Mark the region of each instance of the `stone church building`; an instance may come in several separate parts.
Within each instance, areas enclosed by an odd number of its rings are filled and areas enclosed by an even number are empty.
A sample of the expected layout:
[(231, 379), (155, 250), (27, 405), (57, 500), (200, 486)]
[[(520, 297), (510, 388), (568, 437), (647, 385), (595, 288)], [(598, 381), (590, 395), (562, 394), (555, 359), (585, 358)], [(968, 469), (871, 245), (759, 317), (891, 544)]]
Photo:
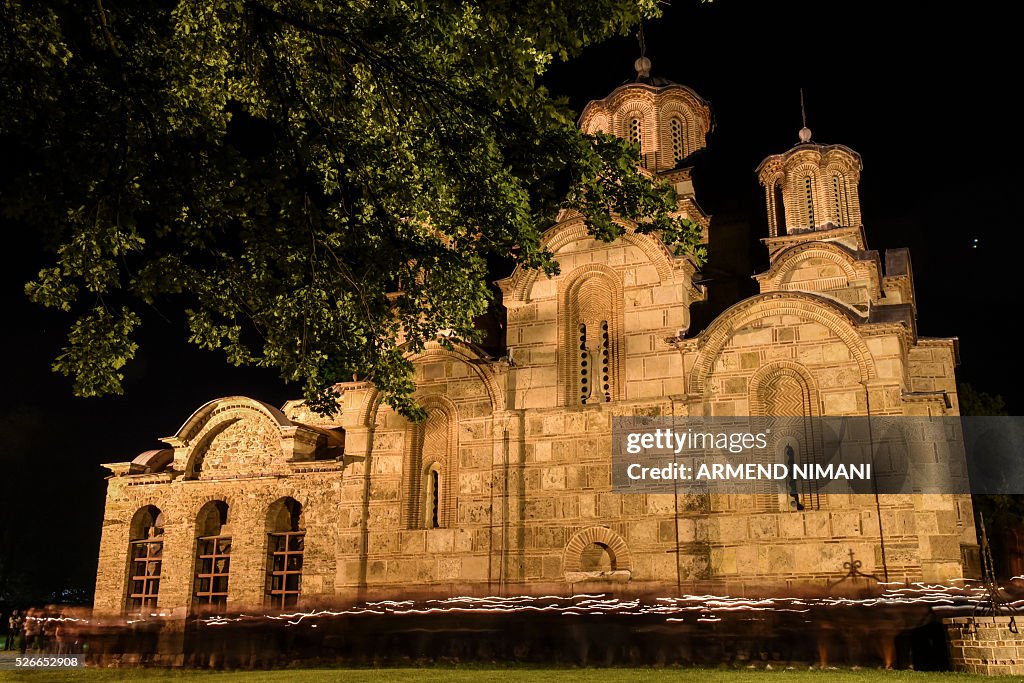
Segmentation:
[[(858, 197), (862, 158), (846, 145), (816, 143), (805, 127), (795, 147), (765, 159), (755, 171), (765, 193), (770, 267), (755, 278), (761, 292), (728, 308), (704, 329), (691, 329), (690, 306), (706, 297), (691, 258), (673, 256), (657, 237), (631, 231), (611, 244), (591, 239), (580, 216), (564, 211), (543, 239), (562, 267), (555, 278), (520, 268), (498, 283), (507, 317), (505, 355), (499, 359), (469, 345), (448, 349), (434, 343), (413, 358), (418, 401), (429, 413), (424, 423), (412, 424), (384, 404), (372, 384), (341, 384), (343, 410), (327, 419), (294, 402), (279, 408), (242, 396), (219, 398), (199, 408), (160, 449), (106, 467), (110, 470), (95, 597), (97, 613), (186, 613), (198, 610), (287, 609), (331, 602), (432, 595), (561, 594), (607, 591), (668, 596), (701, 590), (748, 594), (823, 585), (841, 575), (851, 549), (866, 572), (900, 581), (945, 582), (972, 572), (978, 551), (969, 496), (937, 495), (837, 495), (806, 498), (798, 508), (787, 495), (677, 496), (611, 493), (611, 416), (787, 415), (957, 415), (956, 340), (919, 337), (911, 265), (907, 250), (870, 251)], [(713, 121), (708, 103), (687, 86), (652, 78), (642, 68), (640, 77), (585, 107), (579, 123), (586, 132), (607, 131), (639, 143), (645, 169), (676, 188), (679, 213), (714, 231), (695, 194), (688, 160), (705, 145)]]

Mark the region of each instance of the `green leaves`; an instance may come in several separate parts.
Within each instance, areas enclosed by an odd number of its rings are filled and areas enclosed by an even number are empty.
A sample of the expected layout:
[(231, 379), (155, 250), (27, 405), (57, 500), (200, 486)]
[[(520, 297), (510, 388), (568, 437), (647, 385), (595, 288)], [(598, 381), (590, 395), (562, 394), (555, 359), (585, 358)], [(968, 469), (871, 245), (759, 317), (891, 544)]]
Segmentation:
[(121, 368), (134, 357), (139, 346), (128, 337), (140, 323), (140, 318), (126, 307), (114, 315), (101, 306), (97, 306), (87, 313), (79, 316), (70, 329), (68, 336), (68, 344), (54, 362), (52, 369), (74, 379), (73, 387), (76, 395), (86, 397), (123, 393)]
[(121, 391), (121, 369), (137, 350), (129, 335), (140, 324), (139, 303), (185, 314), (192, 343), (224, 352), (230, 363), (276, 368), (284, 379), (302, 383), (311, 406), (326, 412), (336, 408), (333, 386), (356, 375), (376, 383), (393, 407), (417, 416), (407, 354), (444, 333), (454, 340), (478, 339), (475, 321), (489, 306), (487, 259), (511, 257), (522, 266), (555, 273), (557, 265), (540, 240), (561, 207), (582, 212), (593, 235), (609, 241), (622, 233), (623, 221), (659, 234), (680, 254), (698, 249), (698, 227), (676, 216), (674, 194), (637, 168), (638, 151), (613, 136), (586, 137), (574, 126), (575, 115), (536, 82), (552, 60), (570, 58), (588, 44), (632, 30), (641, 17), (657, 14), (656, 1), (597, 0), (583, 4), (541, 2), (320, 2), (313, 0), (105, 0), (102, 5), (61, 0), (45, 4), (14, 0), (0, 5), (0, 56), (8, 67), (0, 71), (0, 140), (17, 169), (1, 198), (9, 228), (43, 232), (53, 246), (53, 260), (25, 290), (35, 302), (67, 311), (74, 319), (56, 369), (72, 377), (80, 395)]

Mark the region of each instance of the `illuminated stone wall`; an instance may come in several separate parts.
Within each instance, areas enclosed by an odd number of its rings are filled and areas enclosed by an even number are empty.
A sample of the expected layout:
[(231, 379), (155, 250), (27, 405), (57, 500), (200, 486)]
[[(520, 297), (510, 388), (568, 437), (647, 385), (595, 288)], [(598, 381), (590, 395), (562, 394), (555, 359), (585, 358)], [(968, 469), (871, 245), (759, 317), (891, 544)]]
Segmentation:
[[(125, 606), (131, 519), (149, 504), (163, 512), (164, 557), (159, 610), (181, 613), (193, 607), (197, 513), (208, 500), (224, 500), (229, 508), (226, 532), (233, 537), (228, 609), (257, 605), (266, 597), (270, 505), (288, 496), (301, 505), (305, 545), (301, 603), (433, 594), (558, 593), (604, 590), (666, 594), (700, 589), (747, 593), (824, 585), (840, 576), (851, 549), (866, 573), (897, 580), (943, 582), (974, 572), (977, 552), (969, 497), (945, 495), (885, 496), (877, 507), (873, 495), (804, 496), (799, 510), (787, 496), (772, 493), (711, 497), (611, 493), (611, 416), (828, 415), (956, 415), (955, 340), (918, 337), (910, 260), (903, 249), (880, 254), (867, 248), (856, 195), (860, 159), (853, 150), (805, 143), (762, 164), (761, 177), (772, 201), (803, 202), (801, 169), (817, 168), (814, 201), (828, 205), (829, 172), (844, 171), (843, 205), (819, 212), (811, 229), (770, 221), (769, 269), (757, 277), (761, 293), (730, 308), (699, 333), (690, 329), (690, 305), (704, 297), (692, 258), (672, 256), (658, 238), (633, 230), (611, 244), (592, 239), (579, 216), (565, 211), (543, 239), (560, 263), (561, 273), (551, 278), (520, 269), (499, 283), (507, 316), (507, 357), (496, 359), (468, 346), (432, 344), (413, 358), (418, 399), (431, 418), (414, 425), (382, 403), (376, 390), (365, 382), (343, 384), (342, 411), (331, 417), (316, 416), (295, 401), (281, 411), (238, 396), (204, 405), (167, 443), (173, 458), (111, 464), (97, 584), (96, 609), (115, 613)], [(687, 123), (684, 150), (699, 150), (710, 125), (706, 105), (687, 88), (637, 83), (624, 86), (585, 111), (581, 126), (617, 132), (636, 117), (660, 127), (641, 136), (647, 152), (672, 145), (672, 117)], [(697, 204), (686, 164), (668, 164), (663, 153), (647, 168), (676, 187), (679, 212), (712, 232), (715, 226)], [(797, 220), (808, 207), (784, 206), (777, 212)], [(344, 452), (330, 440), (344, 431)], [(887, 551), (882, 556), (878, 511)]]

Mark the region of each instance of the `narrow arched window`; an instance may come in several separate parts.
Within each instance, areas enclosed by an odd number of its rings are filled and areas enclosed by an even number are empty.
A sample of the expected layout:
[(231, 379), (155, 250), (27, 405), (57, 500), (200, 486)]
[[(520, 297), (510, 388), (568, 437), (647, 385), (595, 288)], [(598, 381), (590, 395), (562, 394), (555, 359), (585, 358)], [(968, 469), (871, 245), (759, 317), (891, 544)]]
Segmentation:
[(833, 208), (836, 221), (839, 227), (848, 226), (850, 223), (845, 182), (845, 178), (838, 174), (832, 175), (833, 187)]
[(564, 400), (566, 405), (588, 405), (616, 400), (618, 389), (616, 383), (618, 357), (621, 341), (617, 320), (620, 309), (617, 302), (616, 284), (612, 278), (603, 274), (589, 274), (569, 284), (566, 301), (566, 313), (560, 337), (560, 376), (563, 380)]
[[(601, 321), (601, 331), (602, 333), (600, 345), (601, 350), (600, 357), (601, 369), (599, 390), (603, 401), (608, 402), (611, 400), (610, 387), (610, 348), (609, 325), (607, 320)], [(595, 381), (599, 378), (595, 376)]]
[(137, 511), (132, 520), (129, 532), (129, 575), (126, 610), (130, 612), (156, 608), (158, 599), (161, 579), (164, 542), (163, 523), (163, 513), (154, 506), (146, 506)]
[(634, 144), (642, 146), (642, 127), (640, 118), (632, 118), (629, 123), (629, 140)]
[(808, 223), (807, 228), (812, 229), (816, 226), (815, 219), (815, 212), (813, 192), (813, 178), (808, 174), (804, 179), (805, 201)]
[(587, 327), (585, 323), (580, 323), (578, 327), (579, 332), (578, 341), (578, 385), (581, 404), (586, 404), (592, 390), (589, 373), (590, 369), (590, 356), (587, 346)]
[(786, 234), (786, 230), (787, 226), (786, 222), (785, 201), (783, 192), (782, 181), (776, 183), (774, 190), (774, 205), (776, 228), (776, 234), (781, 235)]
[(584, 405), (602, 402), (609, 402), (611, 398), (610, 369), (610, 342), (609, 325), (607, 320), (592, 323), (591, 332), (595, 337), (588, 337), (588, 329), (586, 321), (579, 324), (579, 355), (578, 380), (580, 403)]
[(682, 121), (678, 118), (672, 118), (670, 124), (670, 129), (673, 160), (677, 163), (685, 158), (685, 127)]
[(441, 475), (439, 466), (435, 464), (428, 470), (426, 478), (425, 513), (425, 522), (426, 528), (431, 529), (440, 528), (440, 517), (439, 512), (440, 506), (441, 484)]
[(194, 592), (194, 606), (225, 609), (227, 602), (232, 540), (227, 526), (228, 506), (225, 501), (212, 501), (202, 507), (197, 518), (196, 531), (197, 535)]
[(291, 497), (281, 499), (270, 506), (267, 519), (268, 554), (267, 565), (266, 600), (269, 606), (277, 608), (286, 608), (297, 604), (301, 593), (305, 532), (302, 526), (302, 506)]

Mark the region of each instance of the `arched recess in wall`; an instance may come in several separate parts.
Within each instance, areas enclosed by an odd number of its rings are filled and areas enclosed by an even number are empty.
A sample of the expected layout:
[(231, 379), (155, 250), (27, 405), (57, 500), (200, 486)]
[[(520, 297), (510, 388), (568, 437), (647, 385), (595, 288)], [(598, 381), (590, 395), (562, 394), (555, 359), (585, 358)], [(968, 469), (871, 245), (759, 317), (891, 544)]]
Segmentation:
[[(792, 361), (774, 361), (759, 368), (752, 376), (748, 384), (750, 415), (780, 418), (770, 422), (772, 442), (787, 450), (765, 454), (771, 461), (789, 464), (815, 464), (821, 459), (821, 436), (813, 418), (820, 416), (820, 403), (815, 381), (805, 367)], [(816, 486), (805, 480), (797, 483), (794, 479), (787, 488), (783, 507), (796, 510), (809, 509), (816, 510), (822, 507), (822, 499)], [(779, 495), (773, 492), (766, 494), (756, 494), (754, 505), (758, 509), (776, 512), (779, 508)]]
[(221, 609), (226, 608), (231, 567), (232, 536), (228, 524), (229, 505), (226, 501), (219, 499), (207, 501), (200, 509), (196, 517), (195, 535), (196, 539), (193, 593), (193, 606), (202, 609)]
[[(484, 387), (489, 400), (492, 413), (502, 409), (503, 405), (502, 396), (494, 370), (488, 366), (489, 359), (472, 349), (458, 344), (453, 348), (446, 348), (435, 342), (429, 342), (423, 352), (410, 356), (410, 360), (415, 363), (432, 359), (443, 359), (464, 363), (472, 375), (477, 377)], [(379, 410), (384, 397), (380, 391), (374, 388), (365, 398), (360, 411), (358, 424), (367, 427), (371, 427), (376, 424)]]
[(432, 395), (418, 400), (427, 413), (427, 418), (421, 423), (409, 423), (406, 427), (403, 464), (404, 527), (408, 529), (443, 528), (454, 526), (456, 522), (459, 468), (458, 447), (458, 412), (454, 403), (444, 396)]
[(178, 444), (190, 446), (184, 466), (184, 478), (193, 479), (200, 476), (204, 465), (204, 460), (214, 440), (226, 430), (240, 422), (245, 421), (261, 431), (272, 445), (272, 452), (268, 454), (274, 460), (283, 461), (283, 451), (280, 441), (282, 427), (295, 427), (294, 423), (273, 407), (246, 397), (234, 396), (209, 402), (194, 413), (173, 438)]
[(129, 542), (125, 609), (129, 612), (137, 612), (157, 608), (163, 569), (165, 516), (159, 508), (153, 505), (147, 505), (138, 509), (133, 516), (129, 526)]
[[(619, 239), (626, 244), (639, 250), (657, 270), (660, 284), (670, 281), (674, 276), (675, 265), (680, 259), (673, 256), (663, 242), (656, 236), (644, 233), (637, 233), (632, 226), (625, 224), (626, 232)], [(546, 231), (542, 238), (542, 244), (555, 254), (557, 260), (559, 250), (571, 243), (580, 240), (593, 240), (582, 218), (577, 218), (555, 225)], [(537, 269), (528, 269), (517, 266), (509, 280), (509, 289), (513, 300), (527, 302), (533, 300), (532, 293), (533, 287), (540, 277), (546, 277)]]
[(265, 598), (266, 604), (273, 608), (281, 609), (298, 605), (302, 590), (302, 575), (304, 562), (305, 534), (304, 506), (291, 496), (278, 499), (268, 507), (266, 518), (267, 552), (266, 569)]
[(824, 297), (802, 292), (771, 292), (752, 297), (734, 305), (721, 314), (698, 336), (698, 356), (690, 373), (689, 384), (692, 393), (710, 399), (708, 381), (717, 358), (736, 332), (754, 322), (770, 316), (781, 315), (792, 315), (806, 321), (817, 322), (829, 330), (846, 345), (853, 360), (858, 365), (859, 381), (865, 381), (876, 377), (876, 370), (866, 343), (854, 326), (854, 319), (849, 310)]
[(624, 395), (621, 379), (622, 348), (622, 284), (618, 273), (604, 265), (590, 264), (577, 269), (565, 280), (560, 296), (559, 355), (561, 396), (564, 406), (590, 405), (618, 400)]
[[(805, 281), (811, 285), (827, 289), (845, 287), (859, 278), (858, 265), (853, 254), (845, 247), (836, 243), (820, 242), (809, 242), (788, 247), (775, 255), (773, 263), (767, 271), (757, 277), (769, 290), (790, 289), (791, 274), (805, 264), (808, 259), (820, 259), (826, 262), (828, 273), (816, 280)], [(876, 278), (871, 277), (872, 288), (877, 291), (878, 287)], [(803, 288), (809, 285), (805, 283), (798, 283), (798, 287)]]
[(632, 571), (632, 560), (628, 545), (623, 537), (606, 526), (593, 526), (581, 530), (574, 534), (567, 543), (563, 553), (563, 571), (567, 574), (597, 571), (609, 572)]

